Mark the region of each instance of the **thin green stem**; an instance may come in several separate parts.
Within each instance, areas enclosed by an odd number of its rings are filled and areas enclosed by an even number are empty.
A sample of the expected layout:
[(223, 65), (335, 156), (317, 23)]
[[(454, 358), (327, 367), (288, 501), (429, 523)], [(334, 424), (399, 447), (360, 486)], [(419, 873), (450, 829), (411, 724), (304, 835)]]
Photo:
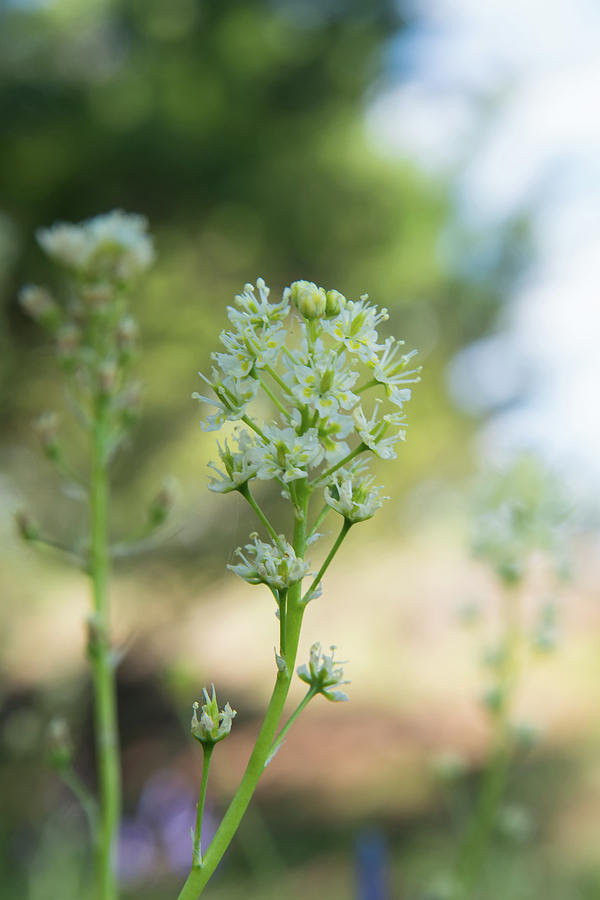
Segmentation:
[(90, 569), (94, 610), (95, 634), (91, 656), (95, 709), (95, 737), (99, 776), (100, 805), (98, 838), (96, 851), (96, 884), (98, 900), (116, 900), (117, 892), (115, 865), (116, 837), (120, 817), (121, 789), (115, 675), (110, 643), (110, 623), (108, 590), (109, 568), (108, 535), (108, 512), (109, 492), (106, 461), (106, 450), (109, 430), (108, 411), (105, 402), (100, 399), (97, 403), (95, 419), (92, 434), (91, 535)]
[(291, 715), (279, 732), (271, 747), (270, 758), (272, 758), (281, 745), (291, 727), (310, 701), (319, 692), (315, 688), (310, 687), (306, 694), (296, 709)]
[(269, 398), (286, 419), (290, 420), (291, 416), (289, 412), (282, 403), (272, 390), (268, 387), (262, 379), (259, 379), (260, 385)]
[(265, 514), (251, 493), (248, 482), (244, 483), (246, 484), (240, 486), (239, 491), (248, 502), (275, 542), (279, 544), (280, 537), (277, 533)]
[(249, 416), (245, 415), (241, 417), (241, 421), (242, 421), (257, 434), (260, 438), (266, 442), (268, 441), (267, 437), (257, 424), (249, 417)]
[(286, 629), (287, 607), (287, 590), (282, 590), (279, 595), (279, 614), (280, 636), (280, 647), (279, 654), (285, 661), (286, 655)]
[(493, 746), (489, 763), (486, 769), (475, 812), (467, 829), (458, 855), (455, 869), (457, 882), (465, 900), (471, 897), (479, 881), (488, 851), (498, 811), (508, 782), (512, 754), (511, 719), (514, 696), (519, 676), (521, 633), (519, 600), (517, 589), (513, 587), (505, 593), (503, 610), (504, 626), (502, 659), (498, 674), (498, 685), (500, 705), (494, 717)]
[(359, 394), (368, 389), (375, 386), (380, 383), (377, 379), (373, 378), (359, 387), (354, 389), (354, 394)]
[(345, 465), (361, 453), (369, 449), (365, 443), (361, 442), (359, 445), (342, 459), (319, 476), (314, 484), (322, 484), (336, 471)]
[[(263, 723), (240, 784), (203, 859), (201, 866), (193, 866), (177, 900), (196, 900), (203, 890), (228, 847), (243, 817), (267, 762), (289, 690), (296, 658), (304, 608), (301, 599), (301, 588), (299, 583), (289, 589), (287, 599), (286, 634), (286, 647), (287, 667), (285, 671), (279, 671)], [(301, 514), (295, 517), (293, 545), (297, 556), (304, 557), (306, 546), (306, 513), (309, 494), (304, 484), (302, 490)]]
[(75, 549), (67, 547), (59, 542), (47, 537), (43, 535), (37, 535), (34, 537), (29, 538), (29, 542), (46, 547), (54, 552), (59, 553), (69, 559), (79, 567), (85, 569), (88, 564), (86, 558)]
[(87, 820), (93, 845), (96, 845), (98, 834), (98, 813), (97, 804), (95, 799), (87, 787), (74, 770), (69, 766), (60, 770), (60, 776), (79, 802), (83, 810)]
[(321, 581), (323, 576), (333, 559), (351, 527), (353, 523), (345, 518), (342, 527), (338, 536), (325, 560), (314, 579), (309, 588), (302, 597), (302, 603), (308, 602)]
[(198, 867), (202, 865), (201, 836), (203, 817), (211, 759), (214, 745), (207, 744), (203, 746), (203, 768), (199, 798), (197, 806), (197, 815), (193, 846), (193, 866)]
[(319, 513), (313, 525), (308, 533), (308, 537), (311, 537), (317, 530), (326, 517), (331, 511), (331, 507), (325, 503)]
[(264, 370), (279, 386), (282, 390), (290, 396), (294, 396), (291, 389), (283, 380), (279, 375), (270, 365), (265, 365)]

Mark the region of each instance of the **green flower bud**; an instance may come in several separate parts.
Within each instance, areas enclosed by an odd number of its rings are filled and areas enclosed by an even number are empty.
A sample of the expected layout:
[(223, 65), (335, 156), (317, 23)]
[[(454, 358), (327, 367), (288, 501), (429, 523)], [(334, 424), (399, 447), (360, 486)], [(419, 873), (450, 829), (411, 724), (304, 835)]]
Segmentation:
[(72, 367), (75, 361), (76, 354), (81, 344), (81, 330), (77, 325), (71, 322), (66, 322), (58, 331), (56, 335), (56, 349), (57, 355), (62, 364), (68, 369)]
[[(193, 702), (193, 713), (190, 727), (192, 735), (205, 747), (211, 747), (225, 738), (230, 733), (233, 719), (237, 713), (227, 702), (223, 710), (219, 710), (214, 686), (213, 684), (211, 698), (204, 688), (203, 692), (206, 702), (202, 707), (198, 701)], [(198, 719), (198, 709), (201, 713)]]
[(34, 423), (34, 428), (40, 439), (44, 453), (48, 459), (55, 460), (59, 457), (60, 451), (58, 440), (58, 417), (54, 411), (46, 411), (37, 418)]
[(297, 308), (303, 317), (307, 319), (314, 319), (321, 318), (325, 315), (327, 303), (324, 289), (311, 282), (300, 280), (292, 283), (290, 287), (290, 294), (292, 302)]
[(149, 508), (149, 522), (153, 527), (157, 527), (163, 524), (167, 518), (174, 504), (174, 487), (172, 481), (165, 481), (162, 487), (153, 499)]
[(98, 381), (101, 394), (105, 396), (109, 396), (115, 392), (117, 386), (118, 376), (118, 367), (116, 361), (112, 359), (106, 359), (98, 366)]
[(335, 289), (333, 289), (326, 292), (326, 317), (333, 317), (339, 314), (346, 304), (346, 300), (345, 296)]
[(49, 765), (59, 770), (68, 768), (72, 762), (73, 752), (72, 742), (70, 732), (66, 720), (61, 717), (54, 717), (49, 723), (47, 731), (47, 756)]
[(24, 312), (37, 322), (51, 329), (57, 327), (60, 321), (60, 311), (58, 306), (47, 289), (34, 285), (29, 285), (22, 288), (19, 294), (19, 302)]
[(138, 333), (138, 327), (136, 321), (130, 316), (124, 316), (118, 323), (116, 331), (116, 342), (122, 358), (124, 361), (129, 360), (136, 348)]
[(37, 540), (39, 537), (39, 528), (32, 518), (25, 511), (21, 511), (16, 514), (15, 519), (18, 531), (20, 535), (25, 541), (30, 542)]

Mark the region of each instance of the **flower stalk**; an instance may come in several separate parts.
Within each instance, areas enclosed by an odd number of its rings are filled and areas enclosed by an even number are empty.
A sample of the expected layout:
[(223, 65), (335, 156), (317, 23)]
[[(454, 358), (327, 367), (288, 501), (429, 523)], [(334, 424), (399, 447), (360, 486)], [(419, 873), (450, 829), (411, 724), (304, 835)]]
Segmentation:
[[(322, 580), (352, 525), (372, 517), (382, 503), (366, 465), (353, 462), (358, 455), (371, 453), (385, 459), (395, 458), (394, 445), (404, 438), (403, 418), (398, 412), (379, 415), (379, 399), (368, 420), (353, 389), (363, 369), (375, 370), (373, 386), (381, 385), (392, 406), (401, 407), (411, 392), (389, 392), (387, 382), (399, 376), (384, 363), (398, 346), (393, 338), (379, 344), (376, 327), (388, 314), (367, 302), (366, 294), (357, 302), (307, 281), (297, 281), (284, 290), (281, 302), (271, 303), (266, 283), (259, 278), (255, 285), (247, 284), (227, 312), (233, 328), (219, 336), (226, 352), (213, 353), (212, 379), (204, 378), (213, 387), (215, 398), (198, 397), (216, 408), (203, 422), (203, 430), (217, 430), (227, 422), (243, 423), (233, 431), (237, 449), (218, 446), (223, 469), (210, 465), (217, 475), (208, 486), (221, 494), (240, 492), (253, 509), (271, 542), (252, 534), (250, 543), (237, 550), (238, 560), (228, 568), (250, 584), (266, 584), (276, 600), (279, 623), (279, 653), (275, 652), (276, 674), (271, 697), (243, 777), (208, 848), (200, 854), (198, 821), (196, 828), (197, 841), (190, 872), (178, 900), (195, 900), (202, 892), (234, 836), (266, 766), (305, 707), (319, 693), (332, 702), (348, 699), (337, 687), (346, 683), (333, 655), (322, 654), (320, 644), (312, 645), (309, 666), (300, 666), (296, 674), (310, 686), (293, 713), (283, 718), (296, 662), (301, 629), (308, 602), (320, 593)], [(276, 481), (293, 514), (293, 537), (278, 534), (250, 492), (251, 479)], [(342, 517), (341, 530), (306, 592), (301, 584), (310, 571), (306, 547), (321, 536), (316, 531), (326, 515), (333, 511)], [(276, 420), (258, 421), (248, 410), (260, 388), (271, 401)], [(200, 788), (199, 817), (208, 778), (205, 767)], [(319, 502), (313, 526), (309, 528), (310, 503)]]

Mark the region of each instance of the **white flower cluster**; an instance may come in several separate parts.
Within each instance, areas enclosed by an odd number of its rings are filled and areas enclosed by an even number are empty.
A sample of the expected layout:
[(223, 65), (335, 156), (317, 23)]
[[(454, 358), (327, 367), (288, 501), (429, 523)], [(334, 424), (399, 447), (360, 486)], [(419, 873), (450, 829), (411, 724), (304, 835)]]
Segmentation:
[(114, 210), (78, 224), (66, 223), (57, 223), (48, 228), (37, 230), (37, 239), (44, 251), (58, 263), (80, 274), (94, 279), (103, 278), (125, 282), (146, 269), (154, 260), (154, 252), (146, 218), (140, 215), (124, 213), (120, 210)]
[(250, 584), (265, 584), (275, 591), (285, 590), (300, 581), (308, 573), (310, 566), (304, 560), (297, 557), (292, 546), (281, 535), (276, 543), (270, 543), (259, 540), (258, 536), (255, 532), (250, 536), (253, 542), (245, 546), (246, 553), (239, 547), (236, 552), (243, 561), (238, 564), (227, 567)]
[(327, 505), (336, 511), (352, 524), (360, 522), (372, 517), (388, 497), (381, 497), (379, 493), (380, 488), (372, 485), (376, 476), (366, 473), (366, 466), (362, 463), (356, 463), (350, 469), (342, 468), (332, 475), (331, 481), (324, 491), (324, 498)]
[(297, 670), (297, 674), (301, 680), (310, 685), (314, 692), (322, 694), (325, 698), (333, 702), (347, 701), (348, 697), (344, 691), (333, 690), (351, 682), (344, 680), (344, 672), (339, 662), (334, 659), (335, 646), (330, 646), (331, 654), (328, 655), (322, 652), (321, 644), (317, 642), (311, 646), (308, 665), (301, 665)]
[[(212, 490), (234, 490), (250, 478), (279, 479), (283, 484), (299, 479), (318, 480), (317, 469), (339, 463), (352, 449), (347, 440), (353, 434), (357, 445), (384, 459), (396, 458), (396, 444), (405, 438), (406, 424), (402, 409), (411, 394), (407, 385), (419, 380), (418, 369), (407, 367), (414, 353), (398, 354), (403, 342), (388, 338), (381, 344), (376, 328), (389, 315), (368, 302), (366, 294), (358, 301), (348, 300), (337, 291), (327, 291), (310, 282), (296, 282), (284, 290), (282, 300), (273, 304), (269, 299), (269, 290), (260, 278), (255, 287), (249, 283), (235, 299), (236, 306), (227, 309), (232, 328), (219, 335), (223, 350), (212, 355), (213, 365), (210, 379), (201, 375), (216, 395), (213, 399), (197, 393), (193, 396), (215, 407), (202, 426), (206, 430), (218, 430), (228, 421), (244, 421), (254, 432), (253, 438), (237, 433), (238, 450), (233, 456), (227, 448), (219, 453), (227, 471), (211, 484)], [(281, 420), (259, 426), (248, 419), (249, 407), (261, 389), (272, 401)], [(362, 403), (362, 391), (381, 385), (392, 409), (383, 413), (379, 398), (367, 413)], [(362, 374), (366, 382), (357, 387)], [(289, 321), (296, 322), (296, 329), (289, 327)], [(300, 339), (293, 340), (299, 329)]]
[(476, 497), (472, 544), (474, 553), (492, 564), (501, 578), (507, 582), (518, 582), (525, 573), (529, 557), (536, 552), (541, 552), (554, 559), (559, 573), (566, 567), (565, 554), (568, 505), (557, 483), (556, 476), (544, 468), (541, 462), (532, 455), (525, 454), (516, 458), (508, 467), (489, 472), (480, 482)]
[[(408, 367), (414, 353), (401, 353), (402, 342), (390, 337), (381, 342), (376, 328), (389, 317), (387, 311), (369, 303), (366, 294), (356, 301), (346, 299), (338, 290), (326, 290), (309, 281), (297, 281), (283, 291), (282, 299), (271, 303), (268, 288), (260, 278), (255, 285), (246, 284), (227, 314), (232, 327), (220, 333), (221, 350), (212, 354), (211, 377), (201, 375), (215, 396), (193, 395), (214, 408), (203, 423), (203, 430), (217, 430), (228, 422), (239, 422), (231, 441), (218, 446), (222, 467), (210, 464), (215, 473), (208, 486), (215, 492), (239, 491), (257, 508), (248, 484), (253, 479), (276, 480), (300, 519), (308, 513), (306, 500), (315, 490), (324, 491), (324, 504), (344, 518), (344, 528), (372, 517), (384, 501), (365, 465), (354, 460), (363, 453), (384, 459), (395, 459), (397, 443), (405, 439), (406, 427), (403, 405), (411, 397), (410, 384), (419, 380), (419, 369)], [(266, 584), (276, 593), (302, 581), (309, 567), (290, 545), (268, 525), (274, 543), (266, 543), (253, 536), (253, 542), (237, 552), (242, 561), (228, 567), (251, 584)], [(272, 404), (273, 414), (266, 422), (252, 416), (251, 406), (259, 394)], [(367, 390), (383, 394), (364, 406)]]

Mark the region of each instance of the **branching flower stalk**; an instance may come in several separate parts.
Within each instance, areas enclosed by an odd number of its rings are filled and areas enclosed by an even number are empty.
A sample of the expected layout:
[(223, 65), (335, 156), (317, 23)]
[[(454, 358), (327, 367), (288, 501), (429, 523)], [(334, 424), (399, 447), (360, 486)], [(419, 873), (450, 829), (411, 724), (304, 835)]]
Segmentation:
[[(520, 732), (514, 721), (514, 707), (523, 667), (527, 634), (523, 606), (525, 583), (533, 556), (537, 554), (547, 555), (556, 565), (557, 574), (564, 574), (565, 566), (563, 527), (568, 509), (551, 475), (532, 456), (521, 456), (507, 469), (490, 473), (480, 484), (474, 521), (473, 551), (492, 567), (501, 585), (500, 634), (497, 646), (487, 653), (485, 660), (495, 678), (483, 698), (491, 723), (491, 749), (473, 816), (467, 826), (456, 861), (454, 881), (458, 898), (465, 900), (475, 896), (508, 784), (512, 762), (519, 742)], [(534, 635), (533, 645), (550, 650), (553, 621), (546, 605), (542, 610)]]
[[(275, 654), (275, 682), (266, 713), (244, 775), (210, 845), (202, 852), (200, 841), (202, 813), (214, 740), (203, 738), (204, 762), (191, 869), (178, 900), (194, 900), (201, 894), (235, 834), (265, 768), (279, 748), (299, 714), (318, 693), (333, 702), (348, 699), (337, 687), (345, 683), (341, 666), (317, 644), (312, 646), (309, 665), (298, 668), (298, 676), (309, 685), (306, 694), (285, 724), (281, 724), (295, 666), (303, 619), (308, 603), (320, 595), (325, 573), (353, 525), (371, 518), (383, 502), (364, 457), (396, 458), (396, 445), (405, 438), (406, 428), (403, 405), (410, 397), (410, 384), (419, 380), (419, 369), (408, 367), (413, 353), (401, 353), (402, 342), (391, 338), (380, 343), (377, 326), (388, 318), (387, 311), (369, 303), (366, 294), (356, 301), (307, 281), (294, 282), (277, 302), (270, 302), (268, 288), (260, 278), (255, 285), (247, 284), (227, 312), (232, 327), (219, 335), (223, 350), (213, 353), (211, 377), (202, 376), (214, 396), (195, 395), (215, 408), (203, 424), (204, 430), (215, 431), (232, 421), (239, 423), (219, 450), (222, 467), (210, 464), (215, 473), (208, 486), (216, 493), (239, 493), (254, 510), (268, 540), (252, 533), (250, 543), (237, 551), (238, 560), (228, 568), (249, 583), (267, 585), (275, 600), (279, 626), (279, 646)], [(294, 525), (288, 537), (270, 522), (248, 486), (252, 480), (277, 481)], [(306, 549), (322, 536), (317, 531), (329, 511), (342, 517), (342, 527), (306, 591), (302, 580), (311, 573)], [(230, 711), (208, 710), (208, 694), (200, 721), (231, 724)], [(263, 421), (251, 409), (258, 395), (271, 403), (274, 418)], [(368, 409), (362, 406), (371, 391), (379, 392)], [(197, 705), (191, 731), (198, 738)]]
[[(65, 295), (61, 303), (45, 288), (30, 285), (22, 290), (20, 298), (23, 308), (53, 335), (56, 352), (64, 373), (69, 408), (78, 424), (88, 433), (89, 475), (80, 478), (65, 455), (59, 436), (58, 417), (53, 413), (44, 413), (37, 425), (44, 451), (62, 475), (83, 491), (88, 503), (89, 540), (72, 549), (44, 535), (25, 515), (18, 520), (23, 536), (30, 541), (50, 547), (79, 562), (91, 580), (92, 611), (88, 619), (88, 654), (92, 671), (96, 749), (99, 792), (98, 801), (91, 798), (63, 755), (59, 771), (81, 801), (90, 822), (94, 846), (96, 895), (99, 900), (115, 900), (117, 893), (115, 856), (121, 805), (121, 784), (115, 678), (117, 656), (111, 644), (109, 589), (111, 550), (109, 543), (110, 465), (129, 428), (137, 418), (139, 390), (129, 373), (136, 349), (137, 327), (127, 308), (127, 299), (138, 277), (154, 260), (152, 244), (144, 217), (114, 211), (77, 225), (61, 223), (37, 232), (38, 241), (49, 257), (61, 267), (66, 277)], [(163, 493), (150, 508), (148, 534), (164, 520), (169, 500)]]

